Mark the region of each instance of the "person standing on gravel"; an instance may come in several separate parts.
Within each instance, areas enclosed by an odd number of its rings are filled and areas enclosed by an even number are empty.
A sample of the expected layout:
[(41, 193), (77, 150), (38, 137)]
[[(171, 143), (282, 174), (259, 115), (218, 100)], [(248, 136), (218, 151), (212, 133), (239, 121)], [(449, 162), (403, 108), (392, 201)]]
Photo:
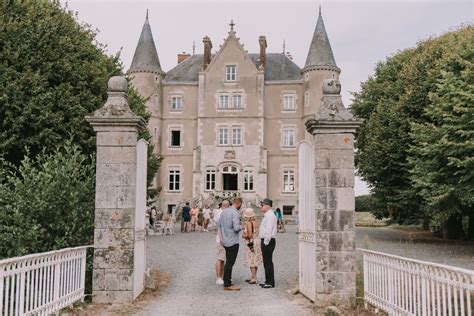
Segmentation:
[(262, 220), (259, 233), (261, 240), (261, 248), (263, 257), (263, 261), (265, 272), (265, 283), (260, 284), (261, 287), (266, 289), (275, 287), (274, 271), (274, 267), (273, 263), (272, 258), (276, 243), (275, 239), (277, 232), (277, 218), (274, 213), (272, 209), (272, 200), (267, 198), (262, 201), (262, 205), (261, 209), (264, 214), (263, 220)]
[(241, 231), (239, 210), (242, 204), (242, 199), (239, 197), (234, 198), (232, 207), (225, 208), (222, 213), (219, 220), (219, 231), (220, 241), (224, 248), (226, 255), (226, 259), (224, 267), (224, 290), (231, 291), (239, 291), (240, 287), (231, 284), (233, 266), (236, 260), (239, 248), (239, 232)]
[(224, 269), (224, 264), (226, 257), (225, 249), (221, 243), (220, 239), (219, 224), (220, 215), (221, 215), (224, 209), (230, 207), (229, 202), (226, 200), (221, 203), (219, 203), (218, 208), (214, 210), (213, 216), (213, 220), (215, 223), (217, 231), (216, 240), (216, 249), (217, 249), (215, 269), (217, 278), (216, 283), (218, 285), (224, 285), (223, 277)]

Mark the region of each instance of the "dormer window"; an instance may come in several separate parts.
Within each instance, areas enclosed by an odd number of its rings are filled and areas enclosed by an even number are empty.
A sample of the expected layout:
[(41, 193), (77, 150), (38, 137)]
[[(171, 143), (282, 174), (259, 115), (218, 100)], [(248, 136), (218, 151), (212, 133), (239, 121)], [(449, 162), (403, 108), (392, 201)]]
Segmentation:
[(226, 65), (226, 81), (236, 81), (236, 65)]

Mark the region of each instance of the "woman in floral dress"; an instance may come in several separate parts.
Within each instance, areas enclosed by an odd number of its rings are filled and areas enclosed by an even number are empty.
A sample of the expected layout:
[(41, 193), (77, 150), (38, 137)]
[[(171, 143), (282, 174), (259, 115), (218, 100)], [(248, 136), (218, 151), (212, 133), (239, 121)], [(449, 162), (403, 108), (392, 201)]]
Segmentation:
[(259, 232), (259, 227), (254, 210), (251, 208), (247, 208), (243, 213), (243, 217), (244, 230), (242, 236), (244, 240), (244, 264), (250, 268), (251, 274), (251, 278), (245, 281), (251, 284), (257, 284), (257, 270), (258, 266), (262, 263), (263, 259), (260, 245)]

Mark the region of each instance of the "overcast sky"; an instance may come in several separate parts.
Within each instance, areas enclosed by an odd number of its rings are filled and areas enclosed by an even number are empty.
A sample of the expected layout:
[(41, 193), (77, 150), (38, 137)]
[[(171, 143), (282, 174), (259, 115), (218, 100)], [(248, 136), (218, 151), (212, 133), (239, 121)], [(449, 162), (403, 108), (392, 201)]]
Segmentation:
[[(322, 6), (323, 18), (337, 64), (342, 70), (340, 77), (344, 103), (350, 106), (351, 92), (358, 91), (361, 83), (366, 80), (373, 72), (375, 64), (398, 50), (414, 46), (420, 40), (455, 29), (461, 25), (473, 22), (474, 12), (473, 1), (450, 0), (440, 1), (417, 1), (413, 0), (397, 1), (332, 1), (328, 2), (306, 1), (236, 1), (222, 0), (218, 2), (202, 1), (157, 1), (67, 0), (68, 8), (78, 12), (80, 21), (90, 24), (99, 31), (97, 38), (99, 42), (107, 45), (108, 52), (115, 53), (121, 50), (121, 58), (126, 71), (130, 65), (146, 14), (149, 8), (149, 19), (161, 64), (164, 71), (168, 71), (177, 64), (177, 54), (181, 52), (192, 53), (193, 41), (196, 46), (196, 53), (203, 53), (202, 38), (207, 35), (212, 39), (213, 51), (218, 50), (229, 30), (230, 19), (235, 21), (235, 29), (240, 40), (249, 53), (258, 53), (258, 35), (266, 35), (268, 45), (267, 52), (282, 52), (284, 41), (296, 64), (303, 68), (318, 15), (318, 5)], [(362, 181), (356, 180), (356, 195), (366, 194), (368, 190)]]

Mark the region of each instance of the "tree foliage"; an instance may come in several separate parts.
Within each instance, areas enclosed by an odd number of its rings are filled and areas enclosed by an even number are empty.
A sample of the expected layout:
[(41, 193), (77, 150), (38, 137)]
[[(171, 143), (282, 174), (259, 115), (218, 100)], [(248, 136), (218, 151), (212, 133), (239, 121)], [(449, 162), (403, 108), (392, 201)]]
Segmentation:
[(472, 209), (472, 174), (473, 118), (472, 69), (474, 34), (473, 27), (467, 26), (455, 31), (447, 33), (437, 38), (431, 38), (421, 42), (415, 47), (398, 52), (376, 66), (374, 75), (362, 84), (360, 93), (354, 93), (353, 113), (365, 120), (358, 133), (356, 145), (357, 149), (356, 160), (359, 173), (371, 186), (373, 194), (391, 216), (399, 222), (411, 222), (423, 218), (432, 218), (434, 214), (445, 214), (441, 217), (443, 221), (453, 213), (470, 213), (465, 209)]
[(78, 145), (72, 144), (72, 141), (68, 141), (63, 145), (56, 147), (56, 152), (49, 154), (43, 151), (32, 160), (27, 154), (18, 167), (0, 159), (0, 241), (0, 258), (23, 255), (68, 247), (87, 245), (93, 244), (94, 203), (95, 181), (94, 161), (92, 157), (84, 155)]
[(29, 154), (33, 157), (41, 151), (53, 152), (58, 144), (64, 143), (71, 136), (86, 154), (91, 154), (95, 149), (94, 135), (91, 127), (85, 120), (85, 116), (100, 107), (106, 99), (106, 84), (110, 76), (121, 74), (118, 56), (110, 56), (105, 53), (105, 47), (95, 40), (96, 33), (87, 25), (82, 25), (77, 22), (73, 13), (65, 10), (58, 3), (46, 1), (0, 1), (1, 22), (0, 43), (0, 125), (0, 150), (6, 160), (18, 165), (25, 155), (25, 148), (29, 148)]
[[(95, 163), (91, 157), (95, 156), (95, 135), (85, 116), (92, 113), (103, 105), (107, 97), (107, 82), (111, 76), (123, 74), (118, 54), (114, 56), (106, 55), (104, 46), (95, 40), (96, 34), (89, 25), (78, 23), (74, 13), (64, 8), (56, 1), (0, 1), (0, 186), (0, 257), (11, 256), (93, 243)], [(144, 101), (131, 86), (129, 92), (130, 108), (148, 122), (149, 116)], [(161, 158), (153, 153), (153, 146), (149, 144), (148, 171), (148, 185), (159, 168)], [(151, 135), (146, 131), (139, 135), (149, 141)]]

